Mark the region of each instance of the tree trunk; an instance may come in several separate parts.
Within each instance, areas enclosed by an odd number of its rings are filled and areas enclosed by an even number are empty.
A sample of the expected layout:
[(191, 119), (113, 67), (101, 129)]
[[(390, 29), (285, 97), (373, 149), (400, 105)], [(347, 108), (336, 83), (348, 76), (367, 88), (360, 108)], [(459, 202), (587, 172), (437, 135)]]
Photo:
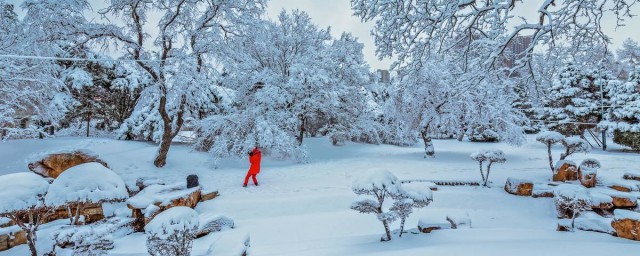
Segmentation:
[(31, 256), (38, 256), (37, 254), (37, 250), (35, 244), (35, 238), (33, 233), (36, 231), (31, 231), (30, 229), (27, 233), (26, 231), (26, 238), (29, 249), (31, 253)]
[(552, 171), (553, 174), (554, 171), (553, 161), (552, 157), (551, 148), (551, 144), (549, 144), (547, 145), (548, 151), (549, 163), (551, 171)]
[(302, 146), (304, 134), (305, 128), (304, 116), (302, 115), (299, 116), (300, 121), (299, 134), (297, 138), (298, 144)]
[(490, 169), (492, 162), (490, 161), (487, 167), (487, 171), (483, 186), (486, 187), (487, 187), (487, 185), (490, 173)]
[(384, 241), (390, 241), (391, 239), (391, 233), (390, 231), (388, 222), (385, 220), (382, 221), (385, 229), (385, 231), (387, 238), (386, 240), (381, 240)]
[(401, 220), (400, 232), (399, 237), (402, 237), (402, 235), (404, 231), (404, 227), (406, 218), (404, 217), (402, 217)]
[(182, 95), (180, 106), (177, 115), (175, 132), (173, 129), (172, 124), (172, 120), (166, 111), (166, 97), (162, 96), (160, 99), (159, 111), (163, 121), (163, 134), (161, 139), (160, 146), (158, 152), (154, 161), (154, 165), (159, 168), (160, 168), (166, 165), (166, 160), (167, 156), (171, 143), (172, 139), (177, 135), (180, 130), (183, 123), (184, 105), (186, 102), (186, 97)]
[(166, 165), (166, 160), (170, 146), (172, 139), (170, 128), (168, 132), (167, 129), (164, 129), (158, 152), (156, 157), (154, 161), (154, 165), (159, 168), (160, 168)]
[(87, 113), (86, 122), (86, 137), (89, 137), (90, 135), (90, 125), (91, 117), (91, 113), (89, 113), (91, 112)]
[(427, 156), (432, 157), (435, 155), (435, 151), (432, 142), (432, 138), (428, 135), (427, 128), (423, 128), (425, 129), (421, 130), (421, 136), (423, 140), (425, 148), (425, 159)]
[(485, 180), (485, 178), (483, 170), (483, 161), (479, 161), (479, 167), (483, 183)]

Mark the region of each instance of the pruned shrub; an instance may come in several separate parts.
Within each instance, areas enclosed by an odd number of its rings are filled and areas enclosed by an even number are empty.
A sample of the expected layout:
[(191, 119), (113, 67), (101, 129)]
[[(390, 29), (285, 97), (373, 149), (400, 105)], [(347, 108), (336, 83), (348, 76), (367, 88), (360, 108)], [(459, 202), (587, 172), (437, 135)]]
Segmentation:
[(198, 213), (189, 207), (180, 206), (173, 207), (157, 215), (150, 223), (145, 226), (145, 232), (147, 239), (147, 249), (149, 254), (153, 256), (189, 256), (192, 248), (192, 244), (197, 234), (199, 223)]
[[(487, 186), (488, 181), (492, 164), (497, 163), (502, 163), (506, 162), (506, 158), (504, 153), (500, 150), (485, 150), (470, 154), (471, 159), (479, 162), (479, 167), (483, 183), (483, 186)], [(486, 169), (486, 176), (485, 171), (483, 167), (483, 162), (488, 162)]]

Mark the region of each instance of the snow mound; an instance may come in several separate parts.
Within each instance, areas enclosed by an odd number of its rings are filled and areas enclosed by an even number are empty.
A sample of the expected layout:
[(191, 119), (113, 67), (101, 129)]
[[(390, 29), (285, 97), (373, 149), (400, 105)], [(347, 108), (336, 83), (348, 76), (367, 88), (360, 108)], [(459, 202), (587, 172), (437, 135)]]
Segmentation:
[(98, 163), (93, 162), (72, 167), (61, 174), (51, 185), (45, 199), (46, 205), (58, 206), (73, 202), (91, 202), (96, 203), (103, 202), (120, 201), (128, 198), (128, 193), (124, 181), (115, 173), (109, 169)]
[(367, 175), (366, 175), (354, 181), (353, 186), (353, 191), (362, 190), (371, 190), (383, 188), (387, 189), (390, 192), (397, 192), (399, 183), (397, 177), (387, 170), (376, 170)]
[(161, 239), (168, 239), (173, 234), (184, 231), (189, 230), (192, 232), (196, 231), (199, 225), (199, 218), (197, 212), (189, 207), (177, 206), (178, 207), (173, 207), (159, 214), (149, 223), (145, 227), (145, 232), (148, 237), (155, 236)]
[(628, 210), (621, 209), (617, 209), (615, 210), (614, 211), (614, 220), (619, 221), (617, 220), (629, 219), (637, 221), (640, 221), (640, 213)]
[(0, 184), (2, 184), (2, 189), (0, 189), (0, 214), (21, 210), (40, 207), (44, 205), (42, 199), (47, 192), (49, 185), (45, 179), (33, 173), (23, 172), (25, 173), (17, 173), (0, 176)]
[(247, 249), (250, 245), (250, 237), (248, 233), (241, 231), (233, 230), (230, 230), (218, 233), (215, 233), (216, 239), (210, 246), (208, 250), (206, 255), (219, 255), (236, 256), (247, 255)]

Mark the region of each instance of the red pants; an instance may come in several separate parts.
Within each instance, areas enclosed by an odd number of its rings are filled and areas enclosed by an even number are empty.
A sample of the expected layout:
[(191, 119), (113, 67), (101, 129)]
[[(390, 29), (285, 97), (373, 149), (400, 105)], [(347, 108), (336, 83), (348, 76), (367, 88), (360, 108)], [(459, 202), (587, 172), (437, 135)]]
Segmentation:
[(247, 174), (244, 181), (244, 185), (247, 185), (250, 177), (252, 178), (254, 184), (257, 185), (258, 183), (257, 179), (256, 178), (256, 174), (247, 173)]

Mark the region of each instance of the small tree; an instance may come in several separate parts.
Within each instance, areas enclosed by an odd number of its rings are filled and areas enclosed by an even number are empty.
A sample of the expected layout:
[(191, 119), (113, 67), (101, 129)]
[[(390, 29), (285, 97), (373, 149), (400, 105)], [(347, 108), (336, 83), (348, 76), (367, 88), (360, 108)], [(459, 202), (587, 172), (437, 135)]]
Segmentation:
[(46, 194), (49, 184), (41, 177), (32, 173), (17, 173), (0, 176), (0, 183), (3, 187), (0, 191), (0, 217), (9, 218), (25, 232), (28, 246), (32, 256), (37, 256), (37, 250), (35, 244), (37, 239), (36, 232), (50, 212), (50, 208), (44, 204), (44, 195)]
[[(482, 178), (483, 184), (486, 188), (488, 181), (491, 167), (493, 163), (502, 163), (506, 162), (506, 158), (504, 154), (501, 150), (486, 150), (470, 154), (471, 159), (479, 162), (479, 167)], [(483, 163), (488, 160), (486, 171), (486, 176), (483, 169)]]
[(401, 188), (402, 188), (399, 194), (395, 196), (396, 201), (395, 201), (389, 211), (393, 211), (401, 220), (399, 237), (401, 237), (404, 231), (404, 226), (406, 218), (413, 212), (413, 208), (420, 208), (428, 206), (433, 200), (433, 196), (430, 188), (426, 184), (422, 183), (411, 183), (407, 184), (403, 184)]
[(575, 218), (583, 212), (591, 209), (592, 202), (591, 197), (589, 193), (584, 187), (576, 185), (570, 184), (560, 184), (554, 191), (554, 201), (559, 215), (565, 215), (567, 212), (571, 214), (571, 226), (572, 232), (575, 227)]
[(560, 160), (564, 160), (565, 159), (570, 155), (574, 153), (581, 152), (585, 153), (589, 152), (591, 148), (587, 141), (578, 137), (566, 137), (568, 138), (564, 138), (560, 141), (565, 148), (565, 152), (560, 154)]
[(376, 200), (368, 199), (363, 199), (355, 202), (351, 205), (351, 209), (355, 210), (361, 213), (370, 213), (375, 214), (378, 220), (381, 221), (385, 229), (386, 237), (382, 237), (380, 241), (387, 241), (391, 240), (391, 233), (389, 227), (390, 223), (396, 220), (398, 216), (395, 211), (387, 211), (382, 207), (386, 199), (393, 198), (397, 198), (401, 192), (400, 184), (396, 177), (391, 172), (384, 170), (379, 170), (374, 172), (370, 175), (357, 180), (353, 183), (353, 192), (359, 195), (368, 195), (373, 196)]
[(145, 226), (145, 232), (147, 239), (147, 248), (149, 253), (153, 256), (163, 256), (167, 255), (178, 256), (189, 256), (192, 248), (192, 243), (195, 238), (199, 224), (199, 219), (196, 211), (188, 207), (180, 206), (173, 207), (157, 215), (150, 223)]
[(564, 139), (564, 135), (563, 135), (558, 132), (552, 131), (548, 131), (540, 134), (536, 137), (536, 140), (544, 144), (547, 148), (548, 155), (549, 161), (549, 165), (552, 172), (554, 171), (554, 166), (552, 154), (551, 149), (552, 145), (560, 142)]
[(87, 205), (108, 202), (118, 202), (126, 200), (128, 196), (124, 181), (115, 173), (99, 163), (92, 162), (72, 167), (61, 174), (51, 185), (45, 199), (46, 204), (55, 207), (66, 207), (69, 215), (70, 223), (74, 225), (79, 224), (79, 218), (83, 210)]

